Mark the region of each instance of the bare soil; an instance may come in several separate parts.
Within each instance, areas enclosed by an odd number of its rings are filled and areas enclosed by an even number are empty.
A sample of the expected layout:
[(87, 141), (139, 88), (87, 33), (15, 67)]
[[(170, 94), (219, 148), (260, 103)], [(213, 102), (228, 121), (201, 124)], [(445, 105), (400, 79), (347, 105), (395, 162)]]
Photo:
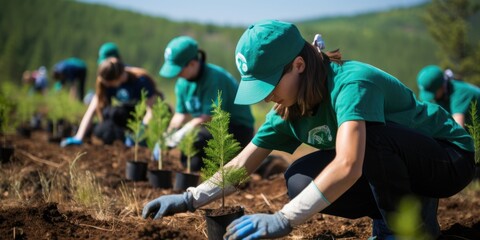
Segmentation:
[[(121, 143), (108, 146), (98, 145), (89, 142), (82, 145), (62, 148), (56, 143), (48, 143), (48, 137), (43, 131), (35, 131), (29, 139), (19, 136), (6, 136), (15, 145), (15, 153), (11, 162), (0, 165), (0, 238), (5, 239), (207, 239), (204, 211), (199, 210), (193, 213), (183, 213), (157, 220), (145, 220), (140, 217), (142, 206), (149, 201), (161, 195), (179, 193), (171, 189), (153, 189), (148, 182), (130, 182), (125, 180), (125, 162), (133, 157), (133, 149), (124, 147)], [(457, 195), (441, 200), (438, 214), (442, 232), (449, 240), (454, 235), (461, 237), (456, 239), (480, 239), (480, 187), (470, 187)], [(272, 213), (278, 210), (288, 201), (283, 175), (278, 174), (266, 179), (254, 174), (248, 185), (242, 190), (228, 197), (225, 204), (243, 206), (246, 214), (259, 213)], [(306, 223), (294, 229), (285, 239), (367, 239), (371, 233), (371, 222), (367, 217), (353, 220), (318, 214)], [(84, 206), (73, 197), (70, 180), (71, 166), (75, 166), (75, 172), (91, 172), (101, 187), (105, 204), (98, 206)], [(178, 161), (178, 153), (173, 150), (169, 161), (165, 163), (164, 168), (176, 171), (183, 170)], [(141, 148), (139, 152), (139, 159), (149, 162), (149, 169), (155, 169), (156, 165), (149, 159), (150, 153), (149, 149)], [(123, 200), (122, 193), (128, 192), (135, 196), (134, 200)], [(289, 161), (304, 153), (300, 151), (292, 155), (283, 154)], [(205, 207), (217, 208), (222, 204), (218, 201)], [(78, 153), (85, 153), (72, 165), (73, 161)]]

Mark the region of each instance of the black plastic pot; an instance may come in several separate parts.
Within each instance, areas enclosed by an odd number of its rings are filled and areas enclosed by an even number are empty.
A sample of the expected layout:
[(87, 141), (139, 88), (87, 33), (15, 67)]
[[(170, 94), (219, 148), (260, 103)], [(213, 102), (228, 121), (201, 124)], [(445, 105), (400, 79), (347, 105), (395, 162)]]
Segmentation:
[(146, 176), (148, 163), (144, 162), (129, 160), (126, 164), (126, 178), (127, 180), (136, 181), (145, 181), (147, 180)]
[(147, 173), (147, 177), (151, 185), (156, 188), (161, 188), (168, 189), (172, 188), (172, 172), (169, 170), (149, 170)]
[(474, 181), (475, 180), (480, 181), (480, 166), (476, 166), (475, 171)]
[(18, 127), (17, 129), (17, 133), (22, 136), (26, 138), (30, 138), (31, 136), (32, 129), (30, 127), (26, 127), (22, 126), (23, 127)]
[(206, 209), (205, 211), (205, 215), (207, 231), (207, 235), (209, 240), (221, 240), (226, 232), (226, 227), (233, 221), (238, 218), (239, 218), (244, 215), (244, 208), (240, 207), (235, 208), (237, 211), (228, 214), (212, 216), (211, 214), (214, 209)]
[(2, 163), (6, 163), (10, 161), (11, 160), (14, 153), (14, 148), (9, 146), (1, 146), (0, 149), (0, 162)]
[(189, 173), (177, 172), (175, 176), (175, 183), (174, 190), (185, 190), (189, 187), (193, 186), (193, 187), (197, 186), (200, 178), (201, 177), (197, 174)]

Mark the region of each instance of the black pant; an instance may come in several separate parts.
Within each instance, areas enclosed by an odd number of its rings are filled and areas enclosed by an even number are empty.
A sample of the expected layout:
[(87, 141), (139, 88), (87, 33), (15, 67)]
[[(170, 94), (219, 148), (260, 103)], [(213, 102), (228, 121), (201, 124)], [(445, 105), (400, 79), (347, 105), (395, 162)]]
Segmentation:
[[(197, 149), (198, 153), (192, 157), (190, 161), (191, 165), (191, 171), (200, 171), (203, 166), (204, 166), (203, 159), (206, 155), (203, 149), (207, 146), (207, 141), (213, 138), (212, 136), (204, 126), (201, 126), (198, 134), (197, 139), (194, 144), (195, 149)], [(234, 138), (239, 142), (242, 149), (250, 142), (253, 137), (254, 129), (252, 128), (240, 125), (237, 125), (230, 123), (229, 128), (229, 133), (233, 134)], [(187, 156), (182, 153), (181, 158), (182, 165), (185, 167), (187, 166)]]
[(111, 144), (117, 140), (124, 142), (125, 140), (125, 133), (128, 119), (130, 116), (130, 112), (133, 111), (134, 107), (130, 105), (124, 105), (120, 106), (108, 106), (103, 109), (102, 113), (103, 117), (103, 121), (98, 123), (93, 130), (93, 135), (102, 140), (104, 144)]
[[(386, 219), (385, 215), (395, 210), (399, 201), (403, 197), (410, 195), (418, 196), (422, 198), (440, 198), (452, 196), (470, 183), (474, 175), (474, 153), (463, 150), (452, 144), (426, 136), (418, 132), (396, 124), (389, 123), (385, 125), (377, 125), (367, 124), (366, 149), (362, 176), (354, 185), (322, 212), (328, 214), (352, 219), (367, 216), (376, 219)], [(285, 176), (289, 197), (293, 198), (305, 188), (335, 157), (335, 150), (322, 150), (307, 155), (295, 161), (285, 172)], [(436, 220), (436, 211), (434, 215)]]

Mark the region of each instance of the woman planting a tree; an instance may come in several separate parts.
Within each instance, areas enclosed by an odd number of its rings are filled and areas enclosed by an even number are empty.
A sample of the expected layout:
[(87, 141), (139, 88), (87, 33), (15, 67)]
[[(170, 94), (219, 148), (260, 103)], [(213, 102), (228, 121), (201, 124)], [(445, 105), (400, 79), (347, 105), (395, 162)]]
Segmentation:
[[(276, 103), (250, 144), (226, 166), (244, 166), (250, 174), (266, 156), (274, 149), (292, 153), (302, 142), (320, 150), (297, 159), (285, 172), (285, 177), (290, 201), (275, 214), (252, 214), (240, 218), (230, 224), (225, 239), (243, 239), (274, 238), (288, 235), (295, 226), (303, 223), (318, 212), (349, 218), (370, 217), (373, 221), (372, 235), (379, 239), (392, 239), (395, 233), (391, 227), (389, 215), (396, 211), (399, 202), (404, 196), (415, 195), (422, 203), (421, 228), (429, 233), (434, 239), (440, 235), (437, 217), (438, 198), (448, 197), (458, 192), (471, 182), (474, 174), (474, 150), (472, 138), (445, 110), (437, 105), (417, 101), (413, 93), (396, 78), (370, 65), (355, 61), (341, 60), (340, 51), (323, 52), (324, 44), (320, 37), (312, 45), (305, 41), (295, 25), (285, 22), (268, 20), (259, 22), (251, 26), (244, 32), (237, 45), (235, 56), (238, 69), (242, 77), (236, 99), (236, 104), (252, 104), (263, 100)], [(195, 188), (189, 188), (184, 194), (162, 196), (147, 204), (143, 211), (143, 218), (153, 213), (155, 218), (185, 211), (192, 211), (220, 197), (218, 189), (208, 184), (209, 180)]]
[[(169, 125), (169, 132), (174, 132), (168, 139), (167, 143), (169, 147), (176, 147), (187, 132), (196, 127), (201, 127), (194, 147), (200, 151), (191, 158), (191, 171), (199, 171), (203, 165), (202, 157), (205, 156), (203, 149), (206, 144), (206, 141), (212, 138), (210, 133), (201, 124), (211, 120), (212, 103), (216, 98), (218, 89), (223, 92), (224, 106), (224, 110), (228, 112), (232, 115), (232, 120), (228, 129), (240, 143), (242, 147), (246, 146), (253, 136), (254, 131), (253, 126), (254, 120), (249, 106), (240, 106), (234, 104), (234, 97), (238, 87), (238, 83), (230, 74), (220, 67), (206, 62), (206, 53), (202, 50), (198, 49), (198, 44), (193, 38), (186, 36), (180, 36), (171, 40), (167, 46), (164, 53), (165, 61), (159, 73), (161, 77), (170, 78), (178, 77), (175, 87), (176, 101), (176, 105), (175, 112)], [(185, 167), (187, 158), (185, 154), (182, 154), (182, 163)]]
[[(61, 146), (76, 145), (81, 144), (95, 112), (100, 120), (93, 130), (93, 134), (98, 138), (102, 140), (104, 144), (111, 144), (116, 140), (124, 141), (127, 120), (130, 116), (130, 112), (134, 110), (135, 105), (141, 98), (141, 94), (142, 90), (146, 91), (147, 105), (147, 109), (142, 123), (147, 124), (151, 117), (151, 107), (158, 96), (162, 97), (163, 95), (157, 91), (153, 80), (144, 69), (125, 66), (118, 58), (111, 57), (103, 61), (99, 66), (96, 84), (96, 93), (91, 102), (81, 122), (78, 130), (75, 136), (67, 138), (61, 142)], [(112, 106), (113, 100), (119, 101), (120, 106)]]

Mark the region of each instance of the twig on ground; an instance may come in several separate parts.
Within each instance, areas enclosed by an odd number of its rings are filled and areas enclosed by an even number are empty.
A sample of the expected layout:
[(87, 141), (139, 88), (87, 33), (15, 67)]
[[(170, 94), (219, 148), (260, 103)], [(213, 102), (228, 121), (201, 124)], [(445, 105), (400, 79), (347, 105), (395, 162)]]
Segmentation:
[(94, 228), (100, 230), (112, 232), (113, 231), (112, 229), (108, 229), (95, 226), (86, 224), (78, 223), (79, 226), (82, 226)]
[(288, 192), (285, 191), (277, 195), (272, 197), (271, 200), (274, 200), (283, 196)]
[(50, 161), (42, 159), (31, 154), (27, 152), (22, 150), (18, 150), (18, 152), (22, 154), (28, 158), (34, 161), (42, 163), (53, 167), (57, 168), (61, 167), (64, 163), (57, 163)]
[(270, 203), (266, 197), (262, 192), (261, 194), (260, 194), (263, 199), (265, 202), (269, 207), (269, 208), (273, 208), (272, 207)]

